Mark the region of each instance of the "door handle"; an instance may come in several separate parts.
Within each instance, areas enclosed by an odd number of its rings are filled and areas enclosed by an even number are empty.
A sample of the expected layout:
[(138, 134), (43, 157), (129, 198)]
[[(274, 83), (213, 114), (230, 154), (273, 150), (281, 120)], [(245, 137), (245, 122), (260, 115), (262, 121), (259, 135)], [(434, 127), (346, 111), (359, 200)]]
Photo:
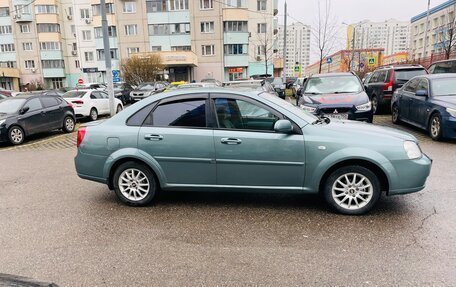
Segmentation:
[(222, 138), (221, 141), (222, 144), (234, 145), (238, 145), (242, 143), (242, 140), (234, 138)]
[(156, 141), (163, 140), (163, 136), (154, 134), (147, 134), (149, 135), (145, 135), (144, 138), (147, 140)]

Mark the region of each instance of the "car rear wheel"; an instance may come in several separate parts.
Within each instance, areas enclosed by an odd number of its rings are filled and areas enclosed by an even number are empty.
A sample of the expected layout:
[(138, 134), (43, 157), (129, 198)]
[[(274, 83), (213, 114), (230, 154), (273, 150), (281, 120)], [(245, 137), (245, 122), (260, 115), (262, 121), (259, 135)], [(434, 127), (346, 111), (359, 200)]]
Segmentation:
[(436, 113), (432, 115), (432, 116), (429, 123), (429, 132), (432, 139), (436, 141), (441, 140), (442, 136), (441, 120), (441, 116), (437, 113)]
[(118, 105), (116, 110), (116, 114), (121, 112), (123, 109), (121, 105)]
[(94, 108), (93, 107), (90, 111), (90, 116), (89, 116), (92, 121), (94, 121), (98, 119), (98, 111)]
[(74, 131), (75, 127), (75, 120), (70, 116), (66, 116), (64, 119), (63, 127), (63, 131), (66, 133), (70, 133)]
[(125, 203), (132, 206), (144, 206), (150, 204), (153, 200), (155, 198), (157, 186), (155, 178), (153, 174), (147, 166), (136, 162), (127, 162), (120, 165), (116, 170), (113, 177), (113, 182), (115, 193), (120, 200)]
[(398, 124), (400, 123), (399, 114), (399, 109), (397, 105), (398, 104), (393, 104), (392, 109), (392, 121), (394, 124)]
[(366, 213), (372, 209), (380, 197), (381, 191), (379, 180), (377, 176), (370, 170), (364, 167), (358, 166), (346, 166), (338, 169), (331, 173), (331, 174), (326, 181), (324, 188), (324, 196), (326, 201), (330, 206), (331, 208), (340, 213), (350, 215), (360, 215)]
[(23, 130), (21, 127), (17, 126), (14, 126), (10, 128), (8, 134), (10, 142), (14, 145), (19, 145), (23, 143), (25, 139), (25, 135)]

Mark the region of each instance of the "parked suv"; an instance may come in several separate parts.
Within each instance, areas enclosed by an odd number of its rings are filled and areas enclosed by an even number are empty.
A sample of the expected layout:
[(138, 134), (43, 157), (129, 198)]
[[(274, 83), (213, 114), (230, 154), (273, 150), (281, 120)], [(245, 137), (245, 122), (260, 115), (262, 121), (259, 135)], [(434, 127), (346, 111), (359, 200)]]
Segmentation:
[(439, 61), (431, 64), (428, 70), (430, 74), (434, 74), (451, 73), (456, 73), (456, 60), (445, 60), (443, 61)]
[(402, 87), (407, 81), (416, 76), (427, 74), (426, 69), (420, 65), (398, 65), (396, 66), (388, 66), (380, 67), (374, 71), (368, 82), (364, 84), (367, 93), (371, 101), (373, 113), (375, 114), (387, 109), (390, 113), (390, 108), (392, 96), (395, 90)]

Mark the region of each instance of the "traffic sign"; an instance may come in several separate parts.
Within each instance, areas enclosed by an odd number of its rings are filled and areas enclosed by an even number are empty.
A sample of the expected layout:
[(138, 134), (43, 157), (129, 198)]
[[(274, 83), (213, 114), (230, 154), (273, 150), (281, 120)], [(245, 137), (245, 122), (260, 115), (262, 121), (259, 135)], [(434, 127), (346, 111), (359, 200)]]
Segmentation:
[(295, 65), (294, 68), (294, 72), (298, 72), (297, 73), (301, 72), (301, 65)]
[(370, 66), (374, 66), (376, 63), (376, 59), (373, 57), (369, 57), (368, 60), (368, 65)]
[(362, 61), (360, 64), (359, 62), (359, 68), (363, 69), (365, 65)]
[(120, 82), (120, 71), (118, 70), (112, 70), (113, 83), (117, 83)]
[(331, 57), (327, 57), (326, 59), (326, 63), (329, 64), (333, 63), (332, 62), (332, 58)]
[(84, 80), (81, 78), (79, 79), (78, 79), (77, 83), (81, 85), (84, 84)]

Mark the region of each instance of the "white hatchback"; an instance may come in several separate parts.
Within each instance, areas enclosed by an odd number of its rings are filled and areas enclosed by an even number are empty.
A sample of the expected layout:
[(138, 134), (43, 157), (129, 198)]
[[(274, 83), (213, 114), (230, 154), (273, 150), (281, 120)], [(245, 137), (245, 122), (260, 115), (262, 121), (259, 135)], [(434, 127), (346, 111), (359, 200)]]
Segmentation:
[[(74, 111), (77, 118), (88, 117), (92, 120), (97, 120), (99, 115), (110, 115), (109, 98), (106, 92), (90, 89), (84, 89), (82, 90), (75, 90), (67, 92), (62, 96), (65, 100), (73, 105)], [(123, 110), (123, 106), (122, 102), (118, 99), (114, 97), (116, 113), (118, 113)]]

